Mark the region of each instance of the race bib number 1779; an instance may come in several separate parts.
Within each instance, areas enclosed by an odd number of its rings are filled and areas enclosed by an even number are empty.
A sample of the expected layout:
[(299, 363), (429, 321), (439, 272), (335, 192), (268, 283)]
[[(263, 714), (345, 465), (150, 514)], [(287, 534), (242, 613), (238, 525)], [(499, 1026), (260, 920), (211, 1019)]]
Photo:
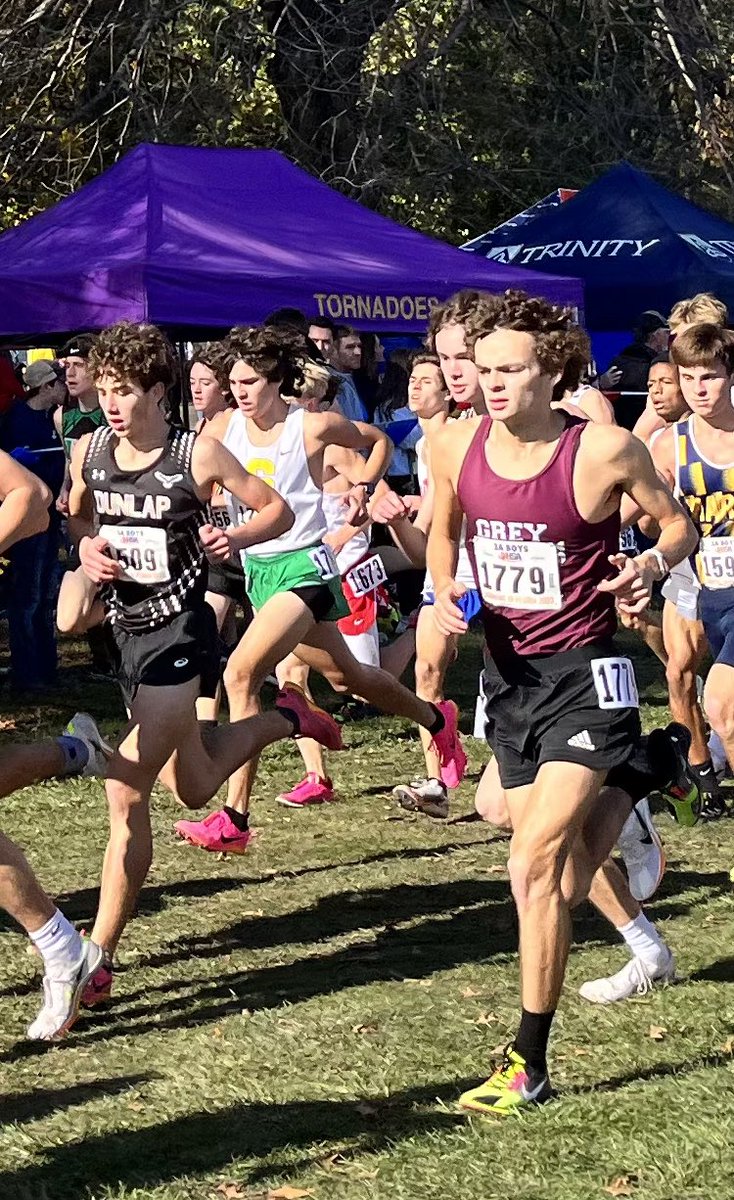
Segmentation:
[(500, 541), (476, 535), (473, 540), (479, 586), (484, 601), (490, 605), (514, 609), (555, 611), (562, 607), (558, 551), (553, 542), (514, 541)]

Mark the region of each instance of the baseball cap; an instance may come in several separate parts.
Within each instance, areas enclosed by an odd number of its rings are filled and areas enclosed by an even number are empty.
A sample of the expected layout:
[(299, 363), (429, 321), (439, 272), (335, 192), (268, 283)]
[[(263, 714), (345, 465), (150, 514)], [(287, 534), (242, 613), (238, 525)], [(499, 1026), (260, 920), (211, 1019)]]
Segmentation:
[(668, 328), (668, 321), (658, 310), (645, 310), (639, 317), (635, 327), (635, 331), (638, 337), (646, 337), (658, 330)]
[(59, 357), (63, 359), (71, 357), (87, 358), (91, 350), (95, 340), (93, 335), (82, 333), (73, 338), (69, 339), (62, 349)]
[(25, 371), (24, 378), (24, 385), (26, 390), (29, 391), (37, 389), (48, 383), (55, 383), (59, 377), (51, 362), (47, 360), (38, 360), (28, 365)]

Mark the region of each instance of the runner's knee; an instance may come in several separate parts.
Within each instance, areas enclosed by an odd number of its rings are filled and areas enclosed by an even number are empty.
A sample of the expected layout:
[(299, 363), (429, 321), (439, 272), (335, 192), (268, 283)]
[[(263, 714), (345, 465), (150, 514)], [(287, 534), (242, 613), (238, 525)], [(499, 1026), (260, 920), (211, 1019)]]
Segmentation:
[(415, 667), (415, 676), (416, 692), (422, 699), (431, 700), (440, 700), (442, 696), (442, 675), (435, 664), (424, 657), (416, 658)]
[(734, 695), (726, 695), (713, 688), (707, 688), (705, 695), (705, 712), (712, 728), (721, 738), (725, 740), (734, 736)]
[(528, 906), (558, 894), (565, 860), (563, 851), (564, 839), (559, 837), (543, 841), (532, 835), (518, 837), (516, 833), (513, 838), (508, 866), (512, 891), (518, 909), (522, 910)]

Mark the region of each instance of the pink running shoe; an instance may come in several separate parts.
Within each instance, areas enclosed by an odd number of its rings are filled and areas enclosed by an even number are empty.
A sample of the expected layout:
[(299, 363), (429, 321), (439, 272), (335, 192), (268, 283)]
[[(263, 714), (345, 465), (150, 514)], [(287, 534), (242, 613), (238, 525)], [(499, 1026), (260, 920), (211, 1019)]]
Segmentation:
[(335, 799), (332, 781), (328, 778), (322, 779), (316, 772), (309, 772), (304, 779), (291, 790), (276, 797), (277, 802), (289, 807), (299, 808), (331, 801)]
[(244, 854), (253, 836), (251, 830), (239, 831), (226, 812), (218, 809), (203, 820), (198, 822), (183, 820), (175, 823), (175, 831), (185, 840), (208, 851), (236, 854)]
[(110, 1001), (113, 981), (113, 971), (112, 964), (106, 960), (86, 984), (81, 997), (81, 1007), (92, 1008)]
[(298, 685), (286, 683), (276, 696), (275, 705), (295, 721), (295, 737), (311, 737), (327, 748), (333, 750), (343, 750), (341, 730), (336, 721), (327, 713), (316, 706)]
[(462, 745), (458, 729), (458, 710), (455, 703), (450, 700), (440, 702), (436, 706), (444, 718), (444, 727), (433, 736), (432, 747), (439, 755), (441, 779), (445, 786), (452, 789), (458, 787), (465, 773), (467, 757)]

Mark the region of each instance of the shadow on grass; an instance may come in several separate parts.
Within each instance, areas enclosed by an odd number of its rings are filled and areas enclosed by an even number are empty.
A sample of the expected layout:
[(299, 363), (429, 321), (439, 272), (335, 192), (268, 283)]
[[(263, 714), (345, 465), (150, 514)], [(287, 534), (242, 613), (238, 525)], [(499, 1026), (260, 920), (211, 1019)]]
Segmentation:
[(0, 1098), (0, 1125), (36, 1120), (55, 1112), (94, 1100), (123, 1093), (151, 1080), (154, 1076), (147, 1074), (94, 1080), (61, 1088), (39, 1088), (27, 1093), (5, 1095)]
[(214, 1112), (201, 1112), (138, 1130), (110, 1133), (51, 1148), (43, 1164), (0, 1173), (0, 1196), (20, 1200), (85, 1200), (107, 1189), (127, 1188), (153, 1189), (174, 1178), (231, 1169), (243, 1183), (254, 1182), (266, 1173), (257, 1165), (249, 1175), (242, 1167), (230, 1168), (234, 1149), (238, 1157), (258, 1159), (281, 1148), (319, 1146), (319, 1156), (326, 1156), (325, 1141), (332, 1146), (349, 1140), (351, 1153), (373, 1153), (401, 1140), (452, 1128), (465, 1118), (436, 1108), (436, 1100), (451, 1104), (472, 1081), (458, 1080), (406, 1090), (389, 1097), (368, 1097), (352, 1100), (297, 1100), (279, 1104), (244, 1103)]

